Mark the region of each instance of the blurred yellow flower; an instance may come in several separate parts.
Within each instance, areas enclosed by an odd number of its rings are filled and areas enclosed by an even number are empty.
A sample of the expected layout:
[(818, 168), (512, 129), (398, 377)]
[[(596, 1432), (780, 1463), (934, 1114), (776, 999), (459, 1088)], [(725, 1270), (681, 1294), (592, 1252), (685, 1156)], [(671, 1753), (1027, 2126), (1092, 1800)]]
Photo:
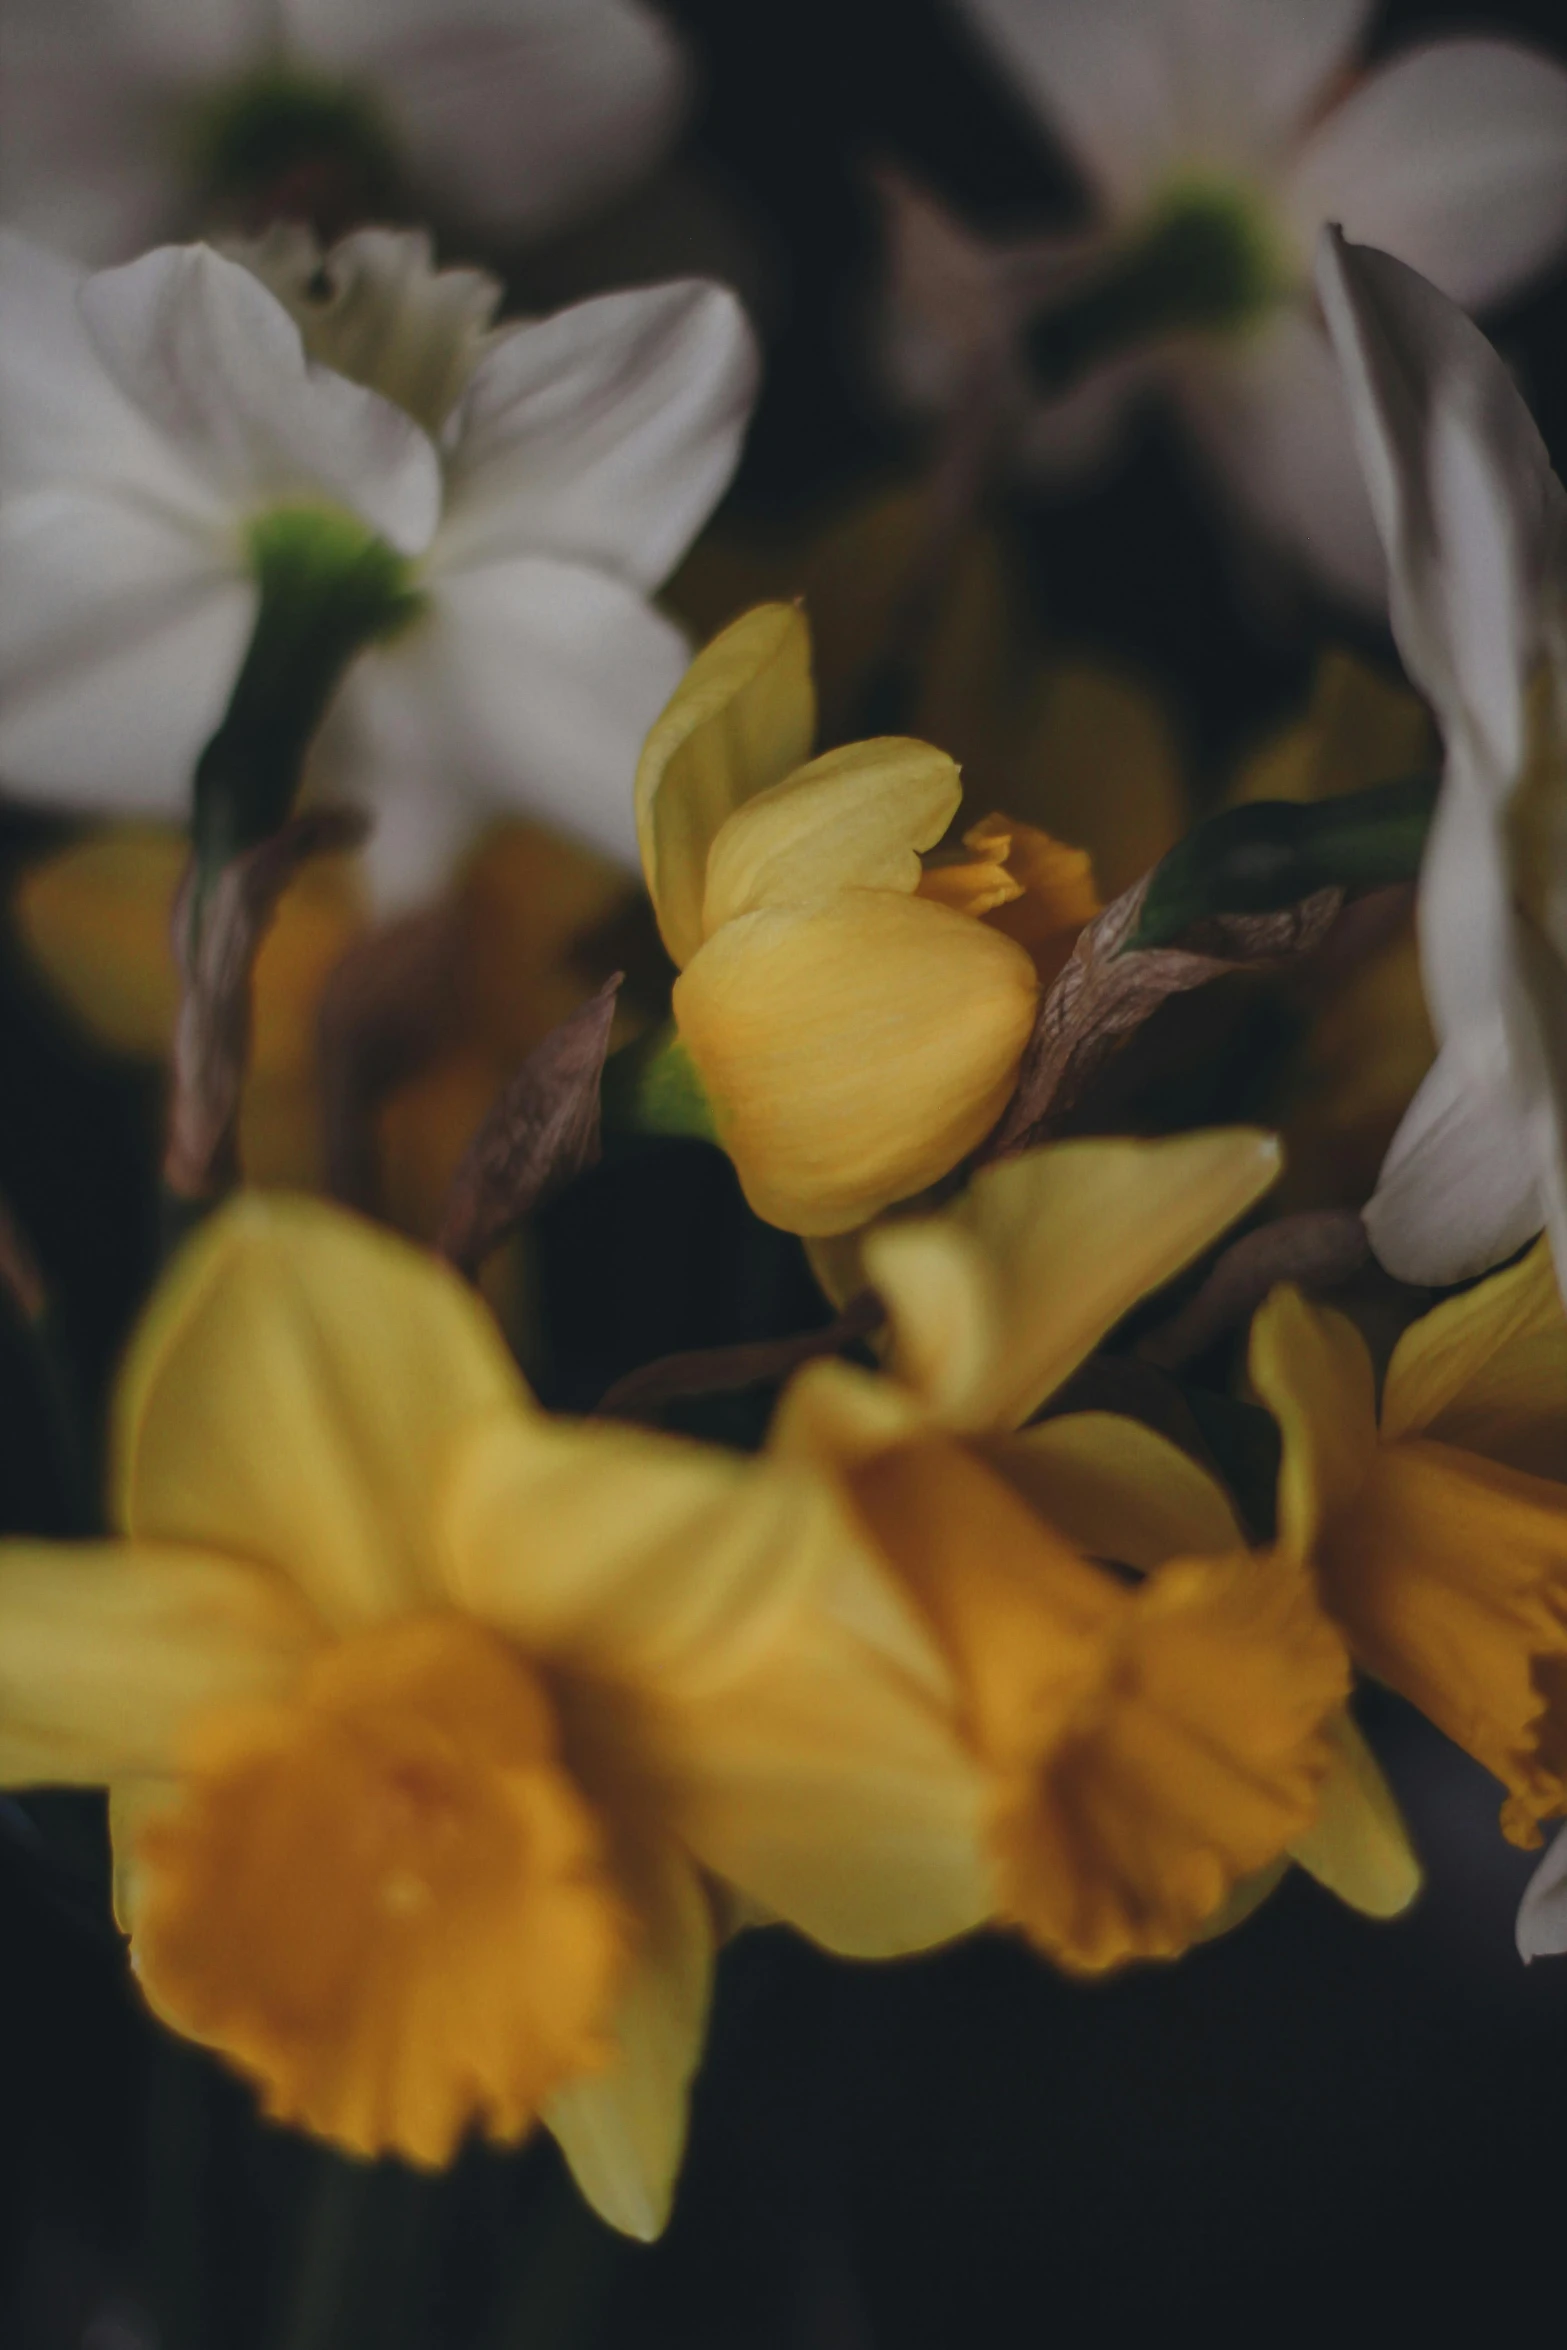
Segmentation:
[(359, 2153), (445, 2163), (470, 2125), (507, 2144), (544, 2119), (600, 2213), (631, 2234), (656, 2234), (667, 2212), (708, 2005), (716, 1928), (704, 1868), (834, 1949), (881, 1957), (976, 1925), (989, 1906), (974, 1773), (950, 1727), (951, 1695), (936, 1651), (810, 1464), (757, 1461), (604, 1424), (565, 1425), (536, 1410), (480, 1301), (446, 1268), (378, 1229), (316, 1202), (251, 1193), (214, 1218), (174, 1265), (134, 1342), (117, 1398), (113, 1500), (120, 1542), (0, 1546), (0, 1780), (110, 1786), (118, 1905), (143, 1993), (165, 2022), (220, 2051), (258, 2084), (268, 2111)]
[[(770, 604), (743, 616), (706, 648), (649, 736), (637, 774), (637, 812), (644, 867), (664, 941), (681, 972), (672, 1001), (678, 1029), (712, 1101), (720, 1134), (756, 1213), (804, 1235), (841, 1233), (936, 1181), (982, 1140), (1006, 1104), (1035, 1015), (1039, 982), (1031, 955), (987, 918), (999, 902), (1024, 895), (993, 837), (970, 851), (983, 885), (962, 911), (940, 866), (927, 873), (920, 856), (943, 840), (962, 796), (956, 763), (926, 744), (898, 737), (853, 744), (809, 760), (816, 719), (807, 623), (797, 608)], [(1072, 865), (1057, 928), (1074, 920), (1085, 877)]]
[(954, 1207), (934, 1219), (885, 1222), (862, 1237), (842, 1284), (871, 1283), (889, 1312), (891, 1377), (823, 1361), (802, 1371), (785, 1396), (774, 1443), (782, 1454), (835, 1464), (862, 1519), (934, 1622), (960, 1681), (968, 1736), (991, 1782), (990, 1830), (1002, 1911), (1059, 1964), (1084, 1972), (1177, 1953), (1268, 1888), (1291, 1854), (1351, 1902), (1386, 1915), (1411, 1897), (1417, 1874), (1396, 1811), (1345, 1712), (1349, 1660), (1299, 1564), (1279, 1552), (1252, 1553), (1222, 1490), (1184, 1454), (1140, 1424), (1095, 1412), (1022, 1426), (1125, 1312), (1197, 1254), (1269, 1186), (1279, 1162), (1270, 1138), (1240, 1129), (1151, 1142), (1101, 1141), (1059, 1144), (982, 1171)]
[[(592, 853), (532, 826), (511, 823), (489, 834), (459, 877), (449, 906), (457, 974), (452, 1033), (427, 1067), (397, 1087), (379, 1108), (378, 1129), (384, 1206), (392, 1221), (422, 1236), (434, 1234), (457, 1159), (504, 1082), (545, 1034), (590, 994), (598, 976), (573, 967), (571, 948), (631, 900), (624, 875)], [(25, 873), (14, 904), (22, 937), (51, 985), (94, 1035), (116, 1050), (152, 1058), (168, 1053), (178, 988), (170, 943), (172, 905), (188, 849), (173, 828), (126, 827), (93, 834)], [(287, 890), (255, 968), (252, 1055), (241, 1109), (240, 1154), (249, 1181), (267, 1186), (318, 1188), (325, 1176), (316, 1030), (323, 989), (347, 950), (371, 931), (371, 914), (353, 858), (339, 855), (307, 865)]]
[[(998, 807), (1088, 852), (1099, 887), (1108, 899), (1136, 881), (1183, 836), (1194, 818), (1175, 732), (1159, 696), (1127, 669), (1050, 648), (1015, 551), (996, 527), (975, 522), (959, 539), (933, 631), (919, 661), (908, 725), (921, 739), (942, 744), (961, 765), (970, 802)], [(722, 524), (705, 532), (667, 588), (665, 598), (703, 641), (755, 603), (799, 599), (810, 615), (814, 675), (825, 739), (842, 740), (858, 732), (860, 710), (898, 628), (907, 592), (930, 533), (929, 492), (921, 486), (895, 483), (776, 528)]]
[(1387, 1368), (1379, 1421), (1371, 1356), (1352, 1323), (1285, 1286), (1271, 1295), (1252, 1326), (1251, 1380), (1280, 1423), (1284, 1446), (1280, 1488), (1280, 1541), (1314, 1567), (1323, 1598), (1361, 1664), (1411, 1701), (1504, 1783), (1503, 1832), (1526, 1848), (1540, 1844), (1540, 1821), (1567, 1811), (1567, 1335), (1548, 1243), (1543, 1239), (1517, 1264), (1448, 1300), (1405, 1330)]

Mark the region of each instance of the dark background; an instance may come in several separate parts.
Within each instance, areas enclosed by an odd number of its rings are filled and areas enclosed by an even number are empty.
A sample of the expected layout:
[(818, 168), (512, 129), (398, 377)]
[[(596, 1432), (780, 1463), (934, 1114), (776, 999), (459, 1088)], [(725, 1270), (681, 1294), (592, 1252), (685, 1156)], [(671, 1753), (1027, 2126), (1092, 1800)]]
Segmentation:
[[(1178, 1965), (1080, 1989), (1001, 1939), (875, 1972), (827, 1961), (781, 1934), (754, 1935), (728, 1955), (676, 2221), (656, 2250), (622, 2252), (574, 2212), (547, 2144), (511, 2162), (474, 2154), (446, 2181), (353, 2172), (251, 2121), (246, 2094), (144, 2024), (102, 1903), (102, 1827), (91, 1802), (48, 1798), (0, 1814), (0, 2342), (24, 2350), (550, 2349), (595, 2339), (603, 2350), (909, 2350), (988, 2343), (1129, 2344), (1181, 2329), (1208, 2341), (1501, 2342), (1526, 2325), (1561, 2339), (1560, 2243), (1567, 2218), (1567, 1962), (1523, 1970), (1510, 1937), (1528, 1861), (1500, 1842), (1492, 1784), (1407, 1711), (1373, 1695), (1365, 1712), (1429, 1863), (1430, 1886), (1408, 1919), (1381, 1927), (1347, 1914), (1298, 1875), (1244, 1929)], [(1022, 108), (935, 0), (670, 0), (706, 61), (706, 99), (662, 204), (663, 268), (706, 261), (715, 232), (742, 253), (771, 335), (766, 388), (730, 514), (778, 519), (908, 458), (874, 402), (861, 355), (877, 247), (862, 165), (895, 157), (981, 226), (1023, 228), (1068, 220), (1073, 191)], [(1022, 511), (1033, 584), (1052, 642), (1131, 657), (1170, 695), (1195, 760), (1213, 768), (1299, 701), (1325, 634), (1391, 659), (1387, 645), (1300, 598), (1254, 598), (1179, 448), (1158, 427), (1095, 489)], [(154, 1258), (157, 1080), (84, 1047), (0, 940), (0, 1188), (36, 1241), (78, 1377), (95, 1405)], [(757, 1234), (715, 1157), (682, 1147), (605, 1167), (548, 1226), (551, 1388), (571, 1404), (649, 1355), (800, 1325), (812, 1308), (793, 1245)], [(0, 1333), (0, 1524), (58, 1531), (61, 1509), (24, 1351)], [(1567, 454), (1567, 286), (1559, 275), (1492, 322), (1560, 463)], [(1438, 29), (1510, 31), (1567, 49), (1561, 6), (1450, 7), (1386, 7), (1372, 53)], [(588, 280), (633, 247), (657, 208), (555, 260)], [(7, 871), (61, 836), (59, 827), (16, 811), (0, 817)], [(598, 2332), (570, 2331), (560, 2308), (599, 2287)]]

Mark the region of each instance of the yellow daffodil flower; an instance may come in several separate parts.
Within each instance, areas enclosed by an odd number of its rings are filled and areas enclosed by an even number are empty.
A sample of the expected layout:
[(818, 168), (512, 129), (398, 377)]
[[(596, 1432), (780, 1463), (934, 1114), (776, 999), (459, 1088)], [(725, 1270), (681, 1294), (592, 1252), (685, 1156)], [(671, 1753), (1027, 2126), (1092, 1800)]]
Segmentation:
[[(681, 971), (672, 1002), (681, 1038), (709, 1093), (721, 1136), (756, 1213), (802, 1235), (840, 1234), (942, 1177), (985, 1137), (1007, 1101), (1036, 1012), (1039, 978), (1032, 954), (992, 918), (1027, 887), (1009, 868), (1012, 826), (970, 844), (979, 887), (920, 861), (947, 833), (962, 799), (957, 765), (940, 750), (898, 737), (850, 745), (810, 760), (815, 721), (808, 625), (795, 607), (769, 604), (744, 615), (703, 651), (647, 740), (637, 777), (637, 812), (645, 871), (664, 941)], [(1044, 929), (1070, 930), (1094, 903), (1084, 864), (1068, 855), (1060, 902), (1038, 912)]]
[(113, 1543), (0, 1545), (0, 1781), (109, 1785), (119, 1908), (144, 1996), (170, 2026), (220, 2051), (258, 2085), (268, 2111), (359, 2153), (445, 2163), (470, 2125), (512, 2143), (542, 2117), (605, 2219), (637, 2236), (656, 2234), (667, 2211), (708, 2001), (716, 1933), (705, 1870), (832, 1948), (872, 1957), (918, 1947), (978, 1923), (988, 1907), (974, 1774), (950, 1728), (951, 1698), (940, 1659), (816, 1472), (608, 1426), (557, 1423), (535, 1408), (481, 1303), (443, 1266), (343, 1212), (291, 1196), (248, 1194), (215, 1218), (174, 1265), (134, 1342), (116, 1401)]
[(1279, 1493), (1280, 1539), (1314, 1567), (1325, 1603), (1360, 1663), (1415, 1704), (1504, 1784), (1503, 1831), (1517, 1845), (1538, 1846), (1541, 1821), (1567, 1811), (1567, 1332), (1546, 1240), (1515, 1265), (1446, 1301), (1406, 1329), (1390, 1359), (1378, 1415), (1370, 1354), (1351, 1322), (1285, 1286), (1271, 1296), (1253, 1323), (1251, 1379), (1279, 1422), (1284, 1444)]
[[(452, 1037), (424, 1070), (398, 1087), (380, 1108), (378, 1134), (386, 1213), (405, 1229), (427, 1237), (435, 1232), (457, 1158), (503, 1084), (548, 1030), (586, 999), (596, 980), (571, 964), (572, 946), (628, 900), (625, 876), (591, 853), (532, 826), (513, 824), (492, 831), (460, 876), (451, 905), (458, 978)], [(95, 1037), (115, 1050), (154, 1059), (168, 1053), (178, 988), (170, 943), (172, 905), (188, 851), (174, 828), (119, 827), (92, 835), (27, 872), (16, 895), (16, 916), (25, 943), (55, 990)], [(286, 891), (256, 964), (252, 1053), (241, 1110), (240, 1153), (249, 1181), (269, 1186), (317, 1188), (325, 1175), (315, 1027), (323, 989), (345, 952), (369, 932), (371, 916), (354, 858), (337, 855), (308, 864)]]
[(1140, 1424), (1092, 1411), (1023, 1426), (1138, 1298), (1174, 1274), (1258, 1198), (1277, 1174), (1277, 1146), (1261, 1134), (1233, 1130), (1153, 1142), (1087, 1141), (1056, 1145), (982, 1170), (953, 1208), (928, 1219), (883, 1222), (862, 1238), (844, 1283), (870, 1282), (888, 1310), (890, 1376), (824, 1360), (806, 1368), (787, 1391), (774, 1440), (780, 1454), (835, 1464), (860, 1517), (934, 1623), (960, 1680), (970, 1741), (992, 1787), (989, 1820), (999, 1911), (1058, 1963), (1081, 1972), (1175, 1954), (1261, 1897), (1292, 1855), (1358, 1907), (1388, 1915), (1411, 1898), (1417, 1875), (1395, 1808), (1345, 1711), (1349, 1659), (1300, 1565), (1279, 1552), (1252, 1553), (1223, 1491), (1188, 1457)]

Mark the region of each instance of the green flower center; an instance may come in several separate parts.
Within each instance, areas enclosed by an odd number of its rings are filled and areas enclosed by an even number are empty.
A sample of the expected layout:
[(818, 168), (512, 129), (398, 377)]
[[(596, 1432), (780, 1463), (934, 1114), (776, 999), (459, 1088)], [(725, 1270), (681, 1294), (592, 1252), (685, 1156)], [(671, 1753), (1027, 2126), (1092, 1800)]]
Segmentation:
[(1291, 290), (1291, 278), (1262, 206), (1250, 192), (1230, 181), (1189, 180), (1173, 185), (1136, 230), (1110, 252), (1100, 270), (1084, 285), (1034, 322), (1025, 336), (1026, 355), (1037, 387), (1049, 395), (1067, 390), (1092, 367), (1128, 350), (1183, 333), (1226, 335), (1248, 328)]
[(214, 208), (265, 217), (293, 214), (340, 222), (389, 209), (397, 179), (395, 142), (374, 102), (355, 86), (290, 63), (276, 60), (208, 93), (187, 116), (185, 134), (191, 175)]

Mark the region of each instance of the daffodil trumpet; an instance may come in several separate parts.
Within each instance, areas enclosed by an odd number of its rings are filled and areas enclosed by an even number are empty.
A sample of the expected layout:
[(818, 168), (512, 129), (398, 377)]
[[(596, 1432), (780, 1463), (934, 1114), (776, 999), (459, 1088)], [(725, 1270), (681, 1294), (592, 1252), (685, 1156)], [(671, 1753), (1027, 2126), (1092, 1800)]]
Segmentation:
[(818, 1472), (796, 1461), (756, 1462), (616, 1427), (555, 1423), (534, 1406), (481, 1303), (447, 1267), (353, 1217), (306, 1200), (249, 1194), (216, 1215), (175, 1262), (134, 1341), (117, 1396), (112, 1542), (0, 1545), (0, 1781), (109, 1787), (117, 1907), (143, 1996), (172, 2028), (215, 2049), (256, 2084), (268, 2113), (360, 2154), (444, 2165), (471, 2128), (511, 2145), (542, 2120), (559, 2139), (584, 2193), (616, 2228), (651, 2237), (668, 2212), (701, 2045), (717, 1937), (715, 1881), (836, 1950), (877, 1957), (935, 1942), (983, 1921), (989, 1903), (974, 1772), (951, 1728), (951, 1694), (939, 1655)]
[(1378, 1406), (1370, 1353), (1353, 1323), (1286, 1286), (1274, 1292), (1253, 1323), (1250, 1378), (1278, 1421), (1284, 1445), (1279, 1485), (1280, 1541), (1311, 1570), (1358, 1663), (1407, 1698), (1503, 1783), (1502, 1831), (1526, 1849), (1541, 1844), (1541, 1823), (1567, 1812), (1567, 1335), (1548, 1242), (1542, 1239), (1516, 1264), (1439, 1305), (1407, 1328), (1390, 1359)]
[(888, 1312), (887, 1370), (815, 1362), (786, 1391), (772, 1441), (777, 1452), (834, 1467), (867, 1532), (925, 1611), (957, 1675), (965, 1730), (988, 1787), (987, 1826), (998, 1910), (1059, 1965), (1082, 1974), (1174, 1954), (1244, 1913), (1295, 1859), (1345, 1900), (1376, 1916), (1394, 1914), (1413, 1896), (1419, 1873), (1394, 1804), (1347, 1711), (1350, 1659), (1303, 1562), (1284, 1545), (1253, 1549), (1220, 1485), (1184, 1453), (1143, 1425), (1096, 1411), (1033, 1422), (1036, 1412), (1139, 1298), (1172, 1277), (1268, 1188), (1279, 1166), (1272, 1138), (1240, 1129), (1151, 1142), (1089, 1141), (1058, 1144), (985, 1168), (940, 1215), (889, 1220), (819, 1261), (841, 1295), (868, 1280)]
[(931, 745), (892, 736), (810, 756), (816, 721), (808, 625), (797, 607), (773, 603), (743, 615), (704, 649), (648, 738), (637, 772), (636, 805), (644, 871), (664, 942), (680, 971), (673, 993), (673, 1019), (750, 1204), (762, 1218), (804, 1235), (841, 1234), (946, 1176), (992, 1129), (1011, 1092), (1035, 1016), (1042, 972), (1053, 974), (1097, 902), (1085, 857), (1001, 816), (971, 828), (957, 857), (929, 857), (951, 829), (962, 798), (957, 764)]

